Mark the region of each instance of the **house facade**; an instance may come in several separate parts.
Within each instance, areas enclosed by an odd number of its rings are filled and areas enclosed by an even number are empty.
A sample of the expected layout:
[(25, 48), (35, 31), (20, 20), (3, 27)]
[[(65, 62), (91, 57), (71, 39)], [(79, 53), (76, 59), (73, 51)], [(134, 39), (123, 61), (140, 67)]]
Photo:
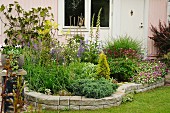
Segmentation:
[[(109, 40), (113, 40), (121, 35), (127, 35), (142, 42), (143, 48), (146, 48), (149, 55), (152, 54), (152, 55), (156, 54), (156, 48), (153, 46), (154, 42), (147, 37), (152, 35), (150, 29), (150, 25), (157, 26), (160, 21), (167, 23), (167, 19), (168, 11), (167, 13), (168, 5), (168, 0), (17, 0), (24, 9), (28, 10), (33, 7), (48, 7), (48, 6), (52, 7), (52, 11), (55, 20), (59, 25), (58, 37), (62, 36), (61, 31), (66, 32), (70, 30), (72, 34), (83, 34), (87, 40), (90, 34), (90, 28), (93, 21), (94, 24), (94, 32), (96, 29), (96, 24), (98, 11), (102, 7), (100, 18), (100, 34), (99, 32), (100, 39), (103, 43)], [(3, 34), (4, 28), (0, 21), (0, 44), (3, 44), (3, 40), (7, 37)], [(0, 4), (6, 4), (13, 3), (15, 0), (0, 0)], [(94, 22), (92, 19), (94, 13)]]

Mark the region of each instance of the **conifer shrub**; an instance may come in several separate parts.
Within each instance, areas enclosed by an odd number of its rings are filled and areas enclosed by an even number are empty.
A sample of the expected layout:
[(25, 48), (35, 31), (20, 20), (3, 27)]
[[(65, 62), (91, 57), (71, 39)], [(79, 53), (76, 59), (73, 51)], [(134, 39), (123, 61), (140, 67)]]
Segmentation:
[(107, 79), (111, 78), (110, 77), (110, 70), (109, 65), (107, 61), (106, 56), (103, 51), (99, 56), (99, 61), (97, 67), (97, 74), (99, 78), (102, 77), (106, 78)]
[(116, 84), (111, 83), (110, 81), (103, 78), (98, 79), (100, 80), (83, 79), (76, 80), (70, 85), (70, 89), (71, 89), (73, 94), (76, 95), (80, 96), (84, 96), (88, 98), (101, 98), (109, 96), (115, 92), (118, 87), (118, 85)]

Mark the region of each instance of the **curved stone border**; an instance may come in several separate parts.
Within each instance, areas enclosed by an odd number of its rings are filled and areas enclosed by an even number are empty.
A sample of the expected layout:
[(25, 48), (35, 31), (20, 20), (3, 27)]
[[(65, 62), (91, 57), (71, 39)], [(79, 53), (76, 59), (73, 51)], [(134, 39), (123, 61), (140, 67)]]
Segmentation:
[(60, 96), (46, 95), (41, 93), (30, 91), (26, 88), (25, 89), (25, 100), (30, 104), (34, 106), (35, 108), (41, 105), (43, 109), (51, 109), (55, 110), (68, 109), (78, 110), (89, 109), (93, 109), (91, 110), (102, 108), (108, 108), (114, 106), (119, 106), (121, 103), (124, 96), (129, 93), (137, 93), (142, 92), (159, 87), (164, 85), (164, 79), (161, 80), (156, 82), (152, 84), (146, 85), (131, 83), (122, 84), (117, 90), (116, 92), (109, 97), (107, 97), (99, 99), (90, 98), (86, 98), (82, 96)]

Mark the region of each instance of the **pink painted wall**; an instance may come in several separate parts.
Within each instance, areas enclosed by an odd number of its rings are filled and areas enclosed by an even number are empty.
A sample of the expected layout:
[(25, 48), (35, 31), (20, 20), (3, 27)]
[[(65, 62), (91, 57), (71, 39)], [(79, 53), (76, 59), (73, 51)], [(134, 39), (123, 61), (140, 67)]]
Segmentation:
[[(148, 31), (149, 29), (148, 33), (150, 33), (147, 35), (152, 36), (152, 33), (150, 29), (151, 25), (156, 26), (158, 26), (159, 22), (159, 19), (162, 23), (163, 22), (167, 23), (167, 7), (168, 3), (167, 0), (150, 0), (149, 3), (149, 17), (148, 24), (149, 28)], [(152, 40), (148, 38), (148, 55), (151, 56), (155, 56), (157, 52), (157, 48), (152, 45), (154, 45), (154, 41), (152, 41)]]
[[(51, 13), (52, 12), (54, 14), (54, 18), (57, 23), (57, 14), (58, 16), (57, 11), (58, 13), (57, 9), (58, 3), (57, 5), (58, 1), (59, 0), (0, 0), (0, 7), (2, 4), (7, 5), (11, 3), (14, 3), (14, 1), (18, 1), (19, 3), (22, 7), (23, 8), (26, 10), (28, 10), (34, 7), (34, 8), (39, 7), (48, 7), (48, 6), (52, 7)], [(1, 23), (0, 30), (1, 28), (0, 32), (1, 30), (0, 37), (0, 45), (2, 45), (4, 40), (6, 36), (6, 35), (3, 34), (3, 33), (5, 29)], [(0, 12), (0, 16), (2, 17), (2, 15)]]

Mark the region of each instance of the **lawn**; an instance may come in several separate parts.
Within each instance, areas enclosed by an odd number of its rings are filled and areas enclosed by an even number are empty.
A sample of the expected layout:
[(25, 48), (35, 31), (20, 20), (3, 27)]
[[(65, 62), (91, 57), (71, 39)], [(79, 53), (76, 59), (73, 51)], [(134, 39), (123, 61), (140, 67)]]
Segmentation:
[(109, 109), (102, 109), (90, 111), (91, 110), (75, 111), (46, 111), (45, 113), (78, 113), (169, 113), (170, 111), (170, 100), (169, 96), (170, 92), (170, 87), (165, 86), (165, 87), (156, 88), (156, 89), (148, 91), (143, 93), (135, 94), (133, 102), (129, 102), (121, 105), (117, 107), (107, 108)]

